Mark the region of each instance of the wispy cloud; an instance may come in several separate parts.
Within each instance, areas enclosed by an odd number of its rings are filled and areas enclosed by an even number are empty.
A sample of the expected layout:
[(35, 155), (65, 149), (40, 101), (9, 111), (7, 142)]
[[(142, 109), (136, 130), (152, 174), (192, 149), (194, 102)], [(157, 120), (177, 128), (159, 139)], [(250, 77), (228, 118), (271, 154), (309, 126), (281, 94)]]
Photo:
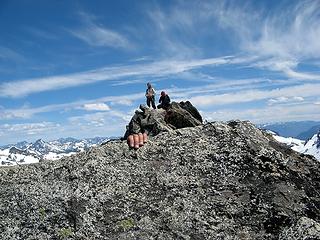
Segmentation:
[(264, 27), (260, 37), (251, 48), (254, 52), (259, 52), (265, 55), (277, 56), (285, 58), (291, 58), (300, 60), (314, 58), (319, 58), (320, 52), (320, 45), (318, 39), (320, 32), (319, 22), (320, 18), (319, 14), (320, 2), (318, 1), (299, 1), (299, 4), (293, 4), (286, 10), (281, 9), (281, 12), (277, 12), (271, 17), (264, 21)]
[(284, 8), (280, 8), (272, 12), (272, 14), (266, 12), (266, 8), (254, 11), (251, 5), (247, 4), (241, 6), (233, 4), (220, 4), (215, 10), (211, 11), (212, 15), (219, 21), (221, 27), (230, 30), (237, 35), (236, 39), (239, 43), (240, 49), (243, 51), (260, 58), (255, 66), (259, 67), (268, 68), (273, 71), (280, 71), (290, 78), (294, 78), (310, 80), (319, 80), (320, 76), (317, 74), (299, 72), (295, 69), (300, 63), (311, 59), (314, 61), (318, 60), (320, 55), (320, 44), (317, 37), (320, 35), (319, 15), (320, 1), (306, 1), (292, 2)]
[[(133, 100), (125, 99), (126, 98), (122, 99), (121, 99), (113, 101), (110, 102), (111, 105), (119, 105), (128, 106), (132, 106), (133, 104)], [(141, 98), (141, 97), (142, 96), (138, 97)]]
[(107, 104), (103, 103), (88, 103), (83, 105), (83, 109), (87, 111), (109, 111), (110, 109), (110, 108)]
[[(194, 38), (189, 35), (196, 29), (194, 24), (195, 20), (191, 11), (188, 11), (186, 7), (178, 5), (172, 8), (168, 12), (158, 7), (147, 11), (148, 17), (150, 19), (148, 28), (152, 33), (153, 38), (151, 39), (156, 47), (156, 51), (158, 50), (161, 57), (172, 57), (177, 59), (181, 59), (198, 57), (202, 57), (203, 55), (202, 49), (195, 45), (190, 40)], [(182, 41), (181, 36), (184, 36)], [(180, 34), (180, 37), (176, 36)]]
[(302, 97), (297, 96), (293, 97), (289, 97), (281, 96), (282, 97), (273, 98), (268, 100), (268, 104), (270, 105), (279, 104), (285, 104), (292, 103), (303, 102), (305, 99)]
[(221, 109), (218, 111), (201, 111), (207, 121), (227, 121), (231, 119), (249, 120), (255, 123), (280, 122), (278, 121), (294, 121), (313, 120), (318, 121), (320, 117), (320, 106), (316, 106), (316, 108), (314, 104), (302, 104), (298, 105), (290, 105), (285, 107), (276, 105), (277, 106), (270, 106), (255, 108), (245, 109), (227, 108)]
[[(198, 87), (178, 88), (177, 87), (162, 89), (158, 89), (158, 91), (167, 91), (174, 101), (189, 100), (200, 109), (206, 109), (219, 106), (264, 100), (269, 104), (275, 104), (284, 101), (294, 101), (298, 102), (304, 100), (304, 98), (317, 97), (320, 84), (306, 84), (287, 87), (283, 86), (283, 81), (273, 81), (266, 79), (246, 79), (242, 80), (222, 80), (214, 84), (203, 85)], [(133, 106), (137, 106), (145, 101), (144, 92), (136, 93), (115, 96), (108, 96), (95, 99), (91, 99), (71, 102), (67, 103), (50, 105), (33, 108), (24, 107), (16, 109), (0, 109), (0, 115), (1, 119), (8, 119), (31, 118), (36, 114), (48, 112), (56, 112), (77, 110), (110, 111), (109, 105), (116, 106), (114, 105)], [(273, 89), (265, 90), (265, 87), (269, 87), (271, 81), (273, 85)]]
[[(107, 109), (110, 107), (105, 103), (109, 101), (111, 105), (132, 105), (133, 101), (144, 98), (144, 92), (136, 93), (117, 96), (108, 96), (100, 98), (76, 101), (66, 103), (58, 104), (54, 104), (37, 107), (26, 107), (24, 106), (20, 108), (12, 109), (6, 109), (3, 107), (0, 108), (0, 120), (19, 119), (27, 119), (31, 118), (35, 115), (40, 113), (55, 112), (65, 112), (75, 110), (87, 110), (95, 108), (96, 110), (101, 109)], [(84, 109), (86, 105), (87, 109)]]
[(0, 144), (16, 143), (18, 138), (21, 142), (22, 140), (33, 141), (36, 139), (41, 138), (47, 140), (51, 140), (56, 139), (62, 137), (73, 137), (82, 139), (87, 137), (102, 136), (121, 136), (125, 130), (125, 123), (117, 118), (112, 116), (108, 117), (107, 115), (96, 116), (92, 115), (90, 119), (89, 114), (86, 119), (82, 118), (70, 120), (62, 124), (55, 122), (36, 122), (30, 123), (8, 124), (4, 124), (0, 125), (0, 135), (1, 137)]
[(59, 35), (54, 33), (47, 30), (40, 29), (40, 28), (33, 27), (27, 26), (29, 27), (25, 27), (25, 30), (29, 33), (33, 35), (38, 38), (41, 38), (51, 40), (55, 40), (59, 39)]
[(107, 47), (127, 49), (132, 49), (133, 45), (124, 35), (116, 31), (97, 24), (95, 22), (95, 17), (84, 12), (80, 12), (79, 15), (80, 21), (83, 22), (83, 25), (77, 29), (68, 29), (67, 31), (71, 33), (75, 37), (85, 42), (91, 46), (98, 47)]
[(47, 131), (51, 129), (56, 129), (60, 127), (60, 124), (55, 123), (51, 122), (43, 122), (39, 123), (28, 123), (10, 124), (6, 124), (0, 125), (0, 131), (3, 135), (4, 133), (8, 134), (9, 133), (14, 134), (18, 133), (22, 135), (24, 134), (29, 135), (35, 135), (45, 131)]
[(13, 50), (9, 48), (0, 46), (0, 60), (9, 61), (20, 62), (25, 61), (25, 57), (19, 53), (14, 50)]
[[(152, 78), (177, 74), (194, 69), (206, 66), (215, 66), (227, 64), (233, 64), (233, 59), (230, 57), (222, 57), (220, 58), (194, 59), (186, 61), (166, 60), (142, 64), (118, 66), (119, 67), (109, 67), (101, 68), (85, 72), (56, 76), (32, 79), (2, 83), (0, 86), (0, 96), (5, 97), (22, 97), (34, 93), (46, 91), (66, 88), (95, 83), (95, 82), (102, 81), (118, 80), (127, 77), (152, 77)], [(246, 59), (242, 60), (246, 62)]]
[(131, 48), (132, 44), (123, 36), (115, 31), (113, 31), (109, 29), (97, 26), (92, 24), (91, 26), (87, 26), (83, 29), (79, 30), (70, 30), (71, 33), (76, 37), (84, 41), (88, 44), (92, 46), (105, 46), (115, 48), (122, 48), (127, 49)]
[(306, 84), (304, 85), (294, 86), (281, 88), (277, 89), (267, 90), (251, 90), (239, 92), (231, 92), (222, 94), (214, 95), (207, 95), (197, 96), (190, 98), (190, 101), (200, 106), (208, 106), (221, 105), (250, 102), (262, 100), (270, 98), (289, 97), (294, 97), (292, 98), (298, 97), (318, 96), (318, 89), (320, 89), (320, 84)]
[[(30, 118), (39, 113), (62, 111), (69, 111), (75, 109), (80, 109), (85, 110), (84, 106), (96, 107), (98, 102), (99, 103), (114, 105), (132, 106), (137, 101), (144, 102), (144, 92), (142, 92), (113, 96), (107, 96), (95, 99), (90, 99), (59, 104), (55, 104), (31, 108), (25, 106), (15, 109), (10, 109), (0, 108), (0, 119), (9, 119)], [(275, 86), (283, 84), (283, 81), (272, 81), (268, 79), (241, 79), (237, 80), (223, 79), (216, 79), (216, 83), (194, 87), (182, 88), (174, 87), (163, 89), (156, 89), (159, 91), (163, 90), (169, 93), (173, 100), (183, 100), (188, 99), (193, 96), (218, 93), (222, 91), (224, 92), (235, 91), (242, 91), (254, 88), (262, 88), (268, 85), (272, 82)], [(193, 80), (199, 80), (199, 76), (195, 75)], [(207, 79), (209, 76), (205, 76)]]
[[(289, 78), (309, 80), (320, 80), (320, 75), (315, 73), (302, 72), (297, 70), (298, 65), (307, 60), (319, 61), (320, 51), (320, 44), (318, 38), (320, 34), (319, 15), (320, 1), (303, 0), (298, 2), (296, 1), (288, 2), (285, 8), (279, 6), (270, 12), (264, 3), (256, 4), (254, 6), (249, 2), (240, 5), (238, 1), (212, 1), (190, 2), (179, 2), (170, 8), (165, 10), (158, 8), (148, 13), (159, 33), (159, 39), (163, 42), (161, 50), (164, 52), (168, 51), (178, 56), (200, 56), (205, 54), (208, 48), (203, 49), (196, 43), (199, 39), (209, 37), (214, 44), (216, 36), (210, 34), (214, 28), (224, 33), (216, 35), (219, 37), (224, 34), (231, 36), (228, 40), (233, 42), (236, 51), (244, 52), (248, 55), (256, 58), (255, 64), (250, 66), (267, 69), (272, 71), (281, 72)], [(181, 38), (176, 38), (175, 35), (182, 36), (187, 40), (181, 42)], [(205, 32), (201, 32), (203, 28)]]
[(84, 135), (91, 136), (97, 135), (100, 136), (120, 136), (124, 134), (126, 125), (129, 121), (133, 115), (119, 111), (111, 110), (107, 112), (100, 112), (94, 113), (75, 116), (69, 118), (67, 124), (66, 129), (70, 128), (70, 126), (76, 127), (76, 129), (81, 130)]

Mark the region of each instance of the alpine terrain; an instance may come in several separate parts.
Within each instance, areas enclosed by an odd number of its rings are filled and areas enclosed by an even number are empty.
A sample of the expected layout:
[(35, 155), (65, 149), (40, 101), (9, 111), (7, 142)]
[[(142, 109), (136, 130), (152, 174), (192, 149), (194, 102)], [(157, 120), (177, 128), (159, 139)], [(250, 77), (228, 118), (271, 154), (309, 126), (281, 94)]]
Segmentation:
[(26, 141), (11, 145), (0, 147), (0, 166), (5, 165), (16, 165), (34, 163), (44, 160), (56, 160), (61, 158), (65, 156), (69, 156), (76, 153), (86, 150), (95, 145), (100, 144), (108, 140), (108, 138), (98, 137), (80, 140), (72, 138), (63, 138), (56, 140), (47, 142), (41, 139), (38, 140), (33, 143), (26, 142)]
[(125, 140), (114, 140), (56, 161), (45, 161), (34, 164), (0, 168), (0, 239), (14, 240), (19, 239), (155, 239), (277, 239), (285, 240), (296, 239), (320, 239), (320, 162), (311, 156), (301, 154), (276, 141), (272, 135), (260, 130), (249, 122), (239, 121), (201, 123), (198, 113), (191, 103), (172, 103), (167, 112), (149, 109), (142, 106), (132, 119), (127, 128), (126, 136), (143, 132), (149, 133), (149, 141), (136, 150), (129, 148)]
[(274, 137), (276, 140), (289, 146), (291, 149), (304, 154), (308, 154), (313, 156), (320, 161), (320, 131), (316, 134), (315, 134), (309, 139), (305, 141), (290, 137), (286, 137), (278, 136), (278, 135), (274, 133), (269, 131)]

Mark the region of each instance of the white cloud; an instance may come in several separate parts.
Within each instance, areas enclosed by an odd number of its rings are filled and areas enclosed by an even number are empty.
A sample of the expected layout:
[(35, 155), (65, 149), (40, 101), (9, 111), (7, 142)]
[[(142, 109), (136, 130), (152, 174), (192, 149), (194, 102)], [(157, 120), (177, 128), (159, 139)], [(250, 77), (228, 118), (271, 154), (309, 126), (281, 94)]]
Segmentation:
[[(139, 99), (144, 99), (144, 92), (139, 93), (129, 94), (117, 96), (108, 96), (100, 98), (88, 100), (84, 100), (65, 103), (59, 104), (45, 105), (45, 106), (30, 108), (32, 107), (23, 107), (14, 109), (10, 109), (0, 108), (0, 119), (16, 119), (23, 118), (25, 119), (33, 117), (36, 114), (49, 112), (66, 111), (70, 111), (74, 109), (80, 109), (85, 110), (83, 105), (96, 106), (91, 104), (109, 102), (112, 104), (126, 105)], [(103, 107), (105, 110), (106, 108), (104, 105)]]
[(200, 106), (209, 106), (231, 104), (248, 102), (262, 100), (270, 98), (280, 98), (284, 96), (289, 97), (296, 97), (298, 94), (302, 97), (314, 96), (318, 96), (318, 89), (320, 89), (320, 84), (303, 84), (305, 85), (294, 86), (262, 91), (263, 90), (253, 90), (238, 92), (231, 92), (222, 94), (214, 95), (206, 95), (193, 97), (189, 100), (193, 103)]
[(38, 28), (31, 27), (27, 26), (29, 27), (25, 27), (25, 30), (31, 34), (39, 38), (42, 38), (50, 40), (57, 40), (59, 35), (56, 34), (47, 30), (40, 29)]
[(91, 124), (92, 123), (100, 122), (101, 123), (107, 123), (126, 122), (130, 120), (132, 116), (130, 116), (127, 114), (120, 111), (114, 110), (110, 110), (112, 111), (104, 112), (100, 112), (70, 117), (69, 120), (71, 122), (81, 122), (82, 125), (83, 123), (83, 122)]
[(65, 128), (74, 135), (76, 131), (75, 129), (82, 131), (81, 138), (83, 135), (90, 136), (98, 135), (99, 136), (122, 136), (126, 130), (126, 126), (132, 117), (133, 116), (119, 111), (112, 110), (107, 112), (100, 112), (70, 117), (68, 120), (68, 124), (66, 124)]
[[(141, 92), (116, 96), (107, 96), (95, 99), (90, 99), (66, 103), (49, 105), (31, 108), (29, 107), (25, 107), (14, 109), (10, 109), (0, 108), (0, 119), (30, 118), (39, 113), (62, 111), (67, 111), (75, 109), (84, 109), (83, 105), (95, 106), (96, 103), (109, 103), (111, 105), (133, 106), (136, 100), (143, 104), (145, 100), (144, 91)], [(184, 88), (178, 88), (176, 87), (164, 89), (157, 89), (158, 92), (164, 91), (168, 92), (172, 99), (177, 101), (187, 99), (194, 96), (218, 92), (238, 91), (255, 88), (262, 88), (271, 83), (274, 85), (282, 84), (282, 81), (272, 81), (268, 79), (243, 79), (239, 80), (217, 79), (217, 83), (194, 87)], [(200, 75), (191, 76), (198, 81)], [(207, 79), (209, 76), (205, 76)]]
[(289, 100), (289, 98), (287, 97), (276, 97), (278, 98), (268, 100), (269, 104), (282, 103), (290, 101)]
[(1, 47), (0, 45), (0, 60), (8, 61), (12, 61), (19, 62), (25, 61), (25, 57), (19, 53), (11, 49), (6, 47)]
[(41, 122), (39, 123), (30, 123), (10, 124), (6, 124), (0, 125), (0, 132), (7, 134), (14, 134), (18, 133), (21, 135), (25, 135), (23, 134), (30, 135), (34, 135), (39, 134), (46, 131), (59, 128), (60, 126), (61, 125), (56, 123), (50, 122)]
[(304, 98), (299, 96), (298, 96), (294, 97), (293, 96), (293, 100), (297, 101), (301, 101), (299, 102), (304, 101)]
[(219, 19), (221, 26), (231, 29), (239, 38), (241, 49), (251, 55), (261, 57), (256, 66), (266, 67), (273, 71), (280, 71), (290, 78), (310, 80), (320, 80), (320, 75), (318, 74), (299, 72), (295, 69), (299, 63), (309, 60), (315, 61), (319, 60), (320, 52), (320, 44), (318, 37), (320, 34), (320, 27), (319, 23), (320, 19), (319, 13), (320, 1), (307, 1), (291, 2), (286, 9), (280, 8), (271, 14), (264, 11), (254, 13), (253, 9), (249, 5), (235, 6), (233, 4), (223, 5), (217, 11), (213, 11), (215, 17)]
[(84, 12), (80, 12), (79, 15), (80, 20), (83, 22), (83, 26), (78, 29), (66, 30), (69, 32), (75, 37), (83, 41), (92, 46), (108, 47), (125, 49), (129, 49), (133, 46), (125, 36), (113, 30), (100, 26), (95, 23), (96, 17)]
[(251, 52), (254, 56), (269, 57), (291, 60), (295, 60), (299, 61), (303, 59), (319, 58), (320, 52), (320, 45), (318, 38), (320, 31), (320, 27), (319, 22), (320, 18), (319, 14), (320, 2), (318, 1), (301, 0), (301, 1), (293, 1), (288, 3), (285, 8), (274, 8), (272, 12), (264, 5), (253, 5), (249, 3), (239, 5), (237, 1), (231, 2), (227, 1), (211, 2), (206, 2), (202, 4), (202, 10), (209, 20), (214, 19), (222, 29), (236, 33), (235, 40), (242, 50)]
[[(272, 85), (274, 89), (277, 86), (281, 87), (284, 83), (284, 81), (275, 81), (267, 79), (257, 79), (242, 79), (238, 80), (218, 79), (216, 83), (198, 86), (197, 87), (179, 88), (176, 87), (164, 89), (157, 89), (158, 93), (163, 90), (167, 92), (173, 101), (189, 100), (201, 108), (207, 108), (211, 106), (223, 105), (227, 104), (248, 102), (253, 101), (267, 99), (275, 99), (285, 96), (295, 101), (298, 101), (305, 97), (311, 97), (318, 96), (318, 92), (319, 84), (311, 84), (299, 85), (292, 87), (284, 87), (271, 90), (262, 90), (266, 87)], [(95, 99), (90, 99), (60, 104), (49, 105), (33, 108), (25, 107), (14, 109), (0, 109), (0, 119), (30, 118), (39, 113), (62, 111), (70, 111), (74, 109), (81, 109), (85, 110), (84, 107), (86, 105), (92, 108), (97, 108), (97, 103), (101, 103), (113, 105), (133, 106), (136, 104), (145, 103), (144, 90), (139, 93), (135, 93), (116, 96), (108, 96)], [(101, 109), (107, 109), (105, 105), (101, 105)]]
[(192, 59), (183, 61), (167, 60), (142, 64), (118, 66), (119, 67), (109, 67), (101, 68), (89, 71), (65, 75), (46, 77), (42, 78), (30, 79), (2, 83), (0, 86), (0, 96), (5, 97), (22, 97), (34, 93), (78, 86), (87, 84), (91, 84), (100, 81), (105, 81), (118, 80), (127, 77), (136, 77), (136, 76), (153, 78), (167, 76), (177, 74), (194, 69), (200, 68), (206, 66), (215, 66), (227, 64), (232, 64), (232, 57), (222, 57), (220, 58)]
[(269, 99), (268, 102), (269, 105), (288, 103), (296, 103), (303, 102), (304, 100), (304, 98), (299, 96), (292, 97), (280, 96), (280, 97)]
[(204, 111), (202, 112), (205, 119), (209, 121), (227, 121), (232, 119), (249, 120), (255, 123), (259, 123), (291, 121), (296, 121), (313, 120), (318, 121), (320, 117), (320, 108), (318, 105), (316, 108), (314, 104), (302, 104), (282, 107), (284, 106), (279, 105), (247, 109), (237, 109), (233, 108), (227, 109), (220, 109), (222, 110), (212, 112), (208, 111)]
[(111, 104), (112, 105), (118, 105), (131, 106), (133, 105), (133, 101), (128, 99), (120, 99), (116, 101), (112, 101)]
[[(162, 47), (164, 51), (170, 51), (171, 45), (175, 46), (179, 51), (188, 53), (187, 56), (198, 56), (204, 53), (207, 49), (200, 49), (195, 42), (187, 44), (183, 41), (176, 41), (171, 35), (176, 32), (188, 39), (192, 39), (192, 36), (197, 36), (197, 40), (207, 35), (218, 25), (218, 31), (223, 31), (221, 35), (230, 35), (230, 40), (239, 50), (256, 59), (255, 67), (262, 67), (274, 71), (281, 72), (290, 78), (310, 80), (320, 80), (320, 74), (296, 71), (296, 67), (305, 60), (310, 60), (318, 62), (320, 57), (320, 42), (318, 38), (320, 34), (319, 15), (320, 1), (301, 0), (297, 1), (288, 2), (285, 8), (275, 7), (271, 13), (264, 3), (255, 5), (249, 3), (241, 4), (236, 1), (204, 1), (195, 3), (193, 2), (179, 2), (172, 7), (166, 10), (156, 9), (149, 14), (159, 32), (164, 43)], [(212, 29), (205, 33), (201, 33), (201, 29)]]
[(320, 52), (320, 45), (318, 39), (320, 32), (319, 19), (320, 21), (319, 13), (320, 1), (301, 1), (297, 4), (293, 5), (286, 10), (282, 9), (281, 12), (276, 12), (273, 17), (264, 22), (264, 29), (261, 37), (256, 43), (256, 47), (252, 46), (253, 50), (262, 51), (265, 55), (278, 56), (286, 58), (288, 57), (301, 60), (302, 59), (319, 58)]
[(70, 30), (70, 34), (71, 33), (76, 37), (84, 41), (88, 44), (92, 46), (103, 46), (115, 48), (119, 48), (128, 49), (132, 48), (132, 45), (124, 36), (117, 32), (109, 29), (97, 26), (93, 24), (89, 25), (91, 26), (86, 26), (86, 27), (79, 30)]
[(107, 104), (103, 103), (88, 103), (83, 105), (83, 109), (89, 111), (109, 111), (110, 109), (110, 108)]
[[(90, 122), (88, 115), (86, 120), (80, 118), (76, 120), (64, 122), (63, 124), (51, 122), (28, 123), (12, 124), (6, 124), (0, 125), (0, 135), (1, 137), (0, 144), (17, 143), (15, 142), (25, 140), (28, 141), (34, 141), (37, 139), (41, 138), (45, 140), (51, 140), (56, 139), (62, 137), (73, 137), (81, 139), (88, 137), (103, 136), (120, 136), (124, 133), (125, 129), (125, 122), (119, 118), (112, 116), (108, 117), (104, 114), (100, 116), (92, 117)], [(98, 112), (101, 113), (108, 113), (106, 112)]]

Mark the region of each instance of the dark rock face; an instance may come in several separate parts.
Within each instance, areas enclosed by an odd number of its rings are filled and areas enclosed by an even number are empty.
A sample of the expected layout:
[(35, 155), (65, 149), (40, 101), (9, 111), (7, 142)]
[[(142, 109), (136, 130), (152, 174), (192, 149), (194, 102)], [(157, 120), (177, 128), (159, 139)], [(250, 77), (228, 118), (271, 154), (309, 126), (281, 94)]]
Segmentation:
[(186, 102), (179, 102), (181, 103), (172, 102), (167, 110), (160, 109), (156, 110), (149, 108), (144, 105), (140, 105), (140, 112), (138, 109), (135, 113), (127, 127), (127, 130), (124, 136), (124, 140), (131, 134), (143, 133), (145, 132), (149, 135), (154, 136), (162, 132), (167, 132), (175, 129), (187, 127), (192, 127), (200, 125), (202, 122), (202, 118), (200, 114), (196, 108), (188, 101)]
[(196, 119), (201, 123), (203, 122), (202, 117), (197, 109), (188, 101), (184, 102), (181, 102), (180, 101), (179, 106), (188, 112)]
[(174, 129), (177, 129), (187, 127), (192, 127), (200, 125), (202, 122), (202, 118), (198, 111), (191, 103), (187, 101), (188, 102), (182, 102), (178, 103), (174, 102), (169, 107), (165, 116), (165, 120), (171, 127), (172, 125)]
[(106, 144), (58, 161), (22, 166), (0, 168), (0, 239), (158, 239), (320, 239), (320, 164), (314, 158), (296, 153), (274, 141), (272, 137), (261, 131), (248, 122), (233, 121), (228, 123), (215, 122), (193, 127), (161, 132), (147, 142), (145, 146), (137, 150), (130, 150), (125, 141), (111, 141)]
[(11, 147), (9, 150), (9, 153), (16, 154), (24, 154), (25, 152), (25, 151), (15, 147)]

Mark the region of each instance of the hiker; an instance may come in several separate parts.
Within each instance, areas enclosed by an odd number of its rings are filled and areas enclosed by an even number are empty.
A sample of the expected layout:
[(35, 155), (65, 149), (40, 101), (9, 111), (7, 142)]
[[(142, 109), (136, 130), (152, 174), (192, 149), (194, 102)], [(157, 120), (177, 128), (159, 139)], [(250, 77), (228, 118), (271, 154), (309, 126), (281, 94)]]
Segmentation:
[(147, 83), (147, 87), (145, 97), (146, 95), (147, 104), (149, 108), (150, 106), (150, 102), (151, 104), (153, 109), (156, 109), (155, 102), (155, 92), (154, 87), (153, 89), (151, 83)]
[(157, 106), (158, 110), (159, 108), (163, 108), (163, 109), (167, 110), (170, 105), (170, 100), (171, 102), (169, 95), (167, 94), (163, 91), (161, 93), (161, 98), (160, 96), (159, 103), (161, 103)]

